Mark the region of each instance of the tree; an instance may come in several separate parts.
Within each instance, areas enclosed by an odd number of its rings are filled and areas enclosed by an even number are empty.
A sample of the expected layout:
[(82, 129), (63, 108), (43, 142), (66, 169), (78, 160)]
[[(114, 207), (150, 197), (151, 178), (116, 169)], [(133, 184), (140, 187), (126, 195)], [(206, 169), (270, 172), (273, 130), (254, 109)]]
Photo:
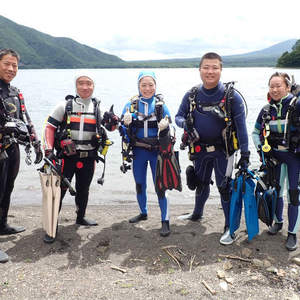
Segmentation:
[(300, 40), (298, 40), (292, 48), (292, 50), (289, 54), (289, 52), (284, 52), (281, 56), (277, 61), (277, 67), (283, 67), (300, 68)]

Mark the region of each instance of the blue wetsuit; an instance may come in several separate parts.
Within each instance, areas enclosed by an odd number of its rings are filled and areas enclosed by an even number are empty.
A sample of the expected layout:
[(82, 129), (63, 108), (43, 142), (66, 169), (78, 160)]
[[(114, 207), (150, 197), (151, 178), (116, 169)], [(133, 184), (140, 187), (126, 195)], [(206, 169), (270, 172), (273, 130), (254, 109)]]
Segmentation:
[[(134, 114), (134, 118), (132, 124), (130, 124), (134, 137), (139, 141), (143, 143), (158, 144), (158, 133), (157, 120), (154, 111), (155, 113), (156, 96), (146, 99), (139, 96), (137, 102), (137, 113)], [(158, 153), (158, 147), (152, 150), (148, 150), (139, 146), (133, 146), (133, 153), (134, 157), (133, 162), (133, 173), (136, 185), (137, 198), (141, 214), (146, 215), (147, 213), (147, 201), (146, 186), (147, 180), (146, 181), (148, 161), (152, 172), (153, 182), (155, 177), (156, 165)], [(167, 198), (163, 195), (158, 195), (158, 200), (161, 211), (161, 218), (163, 222), (169, 220), (169, 207)], [(170, 120), (170, 114), (167, 106), (163, 103), (163, 118), (167, 115)], [(130, 109), (132, 103), (130, 100), (124, 107), (122, 115), (124, 115), (127, 109)], [(146, 116), (147, 118), (143, 121)]]
[[(276, 180), (279, 186), (279, 196), (277, 200), (277, 204), (274, 218), (276, 223), (283, 223), (283, 194), (285, 181), (287, 181), (288, 195), (288, 219), (289, 223), (288, 228), (288, 232), (293, 234), (297, 233), (300, 224), (299, 201), (299, 183), (300, 161), (300, 155), (293, 152), (293, 147), (289, 147), (284, 141), (288, 136), (284, 134), (287, 124), (290, 128), (289, 135), (293, 136), (299, 134), (297, 130), (286, 117), (291, 102), (294, 96), (289, 94), (278, 102), (270, 100), (270, 104), (263, 108), (258, 115), (252, 135), (254, 143), (257, 149), (260, 149), (263, 142), (262, 133), (264, 126), (263, 116), (267, 113), (270, 117), (269, 125), (270, 127), (270, 135), (267, 139), (271, 147), (271, 152), (266, 154), (273, 157), (279, 162), (276, 168), (275, 173)], [(300, 109), (296, 104), (296, 113), (300, 116)]]
[[(231, 176), (232, 170), (232, 164), (233, 160), (230, 157), (230, 163), (225, 151), (225, 144), (222, 135), (223, 130), (226, 126), (224, 119), (216, 115), (213, 110), (206, 108), (209, 107), (217, 106), (224, 97), (224, 86), (220, 81), (215, 88), (207, 90), (201, 85), (198, 90), (195, 98), (196, 108), (192, 113), (194, 123), (193, 125), (200, 137), (201, 150), (194, 161), (195, 172), (197, 176), (198, 184), (195, 197), (195, 206), (193, 214), (202, 216), (205, 203), (209, 195), (212, 170), (214, 170), (217, 186), (220, 192), (222, 205), (225, 217), (225, 226), (229, 226), (229, 219), (230, 195), (229, 197), (230, 190), (229, 185), (223, 186), (225, 176)], [(231, 105), (231, 116), (236, 128), (238, 141), (240, 146), (241, 152), (248, 152), (248, 138), (245, 120), (245, 114), (243, 101), (240, 95), (234, 91), (234, 96)], [(191, 91), (185, 94), (177, 114), (175, 118), (175, 122), (179, 127), (184, 128), (187, 116), (189, 112), (189, 98)], [(229, 175), (227, 170), (230, 170)]]

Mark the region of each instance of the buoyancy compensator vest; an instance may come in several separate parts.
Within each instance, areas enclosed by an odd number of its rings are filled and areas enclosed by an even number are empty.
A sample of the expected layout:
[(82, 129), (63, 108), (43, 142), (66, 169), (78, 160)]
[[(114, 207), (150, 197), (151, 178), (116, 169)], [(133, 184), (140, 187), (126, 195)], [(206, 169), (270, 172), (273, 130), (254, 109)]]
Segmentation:
[(158, 123), (162, 120), (164, 113), (164, 107), (163, 109), (164, 102), (163, 95), (158, 94), (154, 96), (155, 98), (155, 105), (154, 112), (148, 115), (143, 114), (139, 111), (139, 107), (140, 97), (135, 95), (132, 99), (131, 97), (130, 113), (134, 114), (136, 117), (130, 125), (128, 129), (128, 133), (130, 140), (131, 145), (145, 148), (151, 150), (158, 147), (158, 137), (145, 137), (141, 139), (136, 137), (135, 130), (139, 128), (144, 128), (146, 121), (147, 123), (147, 128), (158, 128)]
[[(296, 105), (299, 100), (297, 102), (297, 97), (293, 97), (290, 101), (287, 111), (285, 116), (272, 116), (271, 111), (272, 105), (268, 104), (263, 107), (262, 121), (262, 131), (260, 137), (262, 144), (262, 150), (265, 152), (269, 152), (272, 148), (280, 150), (287, 150), (296, 153), (300, 153), (300, 120), (299, 116), (300, 110), (296, 110)], [(278, 131), (272, 131), (270, 126), (274, 126)]]
[(201, 85), (194, 86), (190, 91), (189, 98), (189, 111), (186, 118), (188, 123), (193, 124), (193, 112), (197, 107), (201, 107), (205, 111), (209, 111), (219, 118), (225, 121), (225, 127), (222, 133), (223, 141), (223, 145), (205, 145), (201, 143), (201, 141), (192, 142), (189, 138), (189, 134), (185, 131), (182, 137), (182, 143), (179, 148), (184, 149), (187, 145), (189, 148), (189, 159), (192, 160), (196, 159), (197, 153), (205, 149), (209, 152), (211, 147), (215, 148), (218, 147), (222, 147), (225, 152), (227, 157), (231, 156), (235, 151), (239, 149), (239, 145), (236, 133), (236, 129), (234, 123), (232, 119), (232, 102), (234, 98), (234, 91), (237, 91), (241, 96), (245, 104), (243, 96), (234, 88), (234, 82), (224, 83), (224, 94), (223, 98), (219, 101), (214, 103), (208, 104), (203, 105), (203, 104), (196, 103), (196, 96)]
[[(101, 147), (104, 148), (106, 144), (107, 139), (107, 135), (105, 129), (101, 125), (101, 118), (99, 108), (100, 101), (95, 98), (91, 99), (94, 107), (93, 112), (73, 112), (73, 101), (77, 98), (71, 95), (69, 95), (64, 98), (67, 102), (65, 108), (64, 120), (57, 128), (55, 133), (54, 144), (58, 157), (63, 155), (70, 156), (76, 154), (77, 150), (76, 151), (77, 145), (88, 145), (91, 147), (87, 151), (91, 153), (94, 152), (95, 156), (98, 150), (101, 152)], [(85, 118), (83, 131), (87, 131), (89, 134), (87, 139), (77, 139), (72, 136), (71, 132), (78, 131), (80, 122), (81, 115), (86, 115), (91, 117), (89, 118)]]

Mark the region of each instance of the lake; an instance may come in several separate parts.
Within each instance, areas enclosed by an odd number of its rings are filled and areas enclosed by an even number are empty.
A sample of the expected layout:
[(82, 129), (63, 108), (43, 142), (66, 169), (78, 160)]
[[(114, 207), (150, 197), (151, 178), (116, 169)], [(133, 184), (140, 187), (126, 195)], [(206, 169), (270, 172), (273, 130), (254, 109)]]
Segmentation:
[[(50, 69), (48, 70), (20, 70), (17, 76), (12, 83), (20, 89), (24, 96), (26, 105), (40, 138), (45, 121), (48, 115), (59, 101), (63, 101), (66, 95), (75, 93), (75, 76), (85, 74), (91, 76), (95, 82), (95, 89), (94, 96), (101, 100), (102, 106), (108, 109), (113, 103), (115, 113), (120, 115), (125, 103), (133, 96), (137, 94), (137, 77), (140, 69), (120, 69), (62, 70)], [(108, 150), (105, 181), (103, 186), (97, 184), (97, 178), (101, 177), (103, 164), (97, 164), (96, 171), (90, 191), (90, 204), (111, 204), (136, 203), (135, 186), (131, 170), (124, 174), (120, 172), (121, 158), (120, 134), (116, 131), (108, 134), (114, 145)], [(274, 68), (223, 68), (221, 81), (236, 81), (236, 87), (243, 95), (246, 100), (248, 108), (247, 125), (249, 134), (251, 133), (257, 116), (260, 110), (267, 102), (266, 96), (268, 91), (267, 85), (270, 75), (276, 71)], [(195, 69), (154, 69), (157, 76), (157, 92), (163, 94), (166, 103), (171, 113), (173, 120), (183, 97), (186, 91), (200, 82), (199, 71)], [(41, 192), (38, 174), (36, 165), (27, 166), (24, 161), (24, 150), (21, 148), (22, 156), (21, 169), (17, 179), (12, 199), (12, 203), (33, 204), (41, 204)], [(190, 164), (186, 151), (180, 151), (180, 162), (182, 170), (183, 192), (173, 191), (168, 192), (169, 203), (184, 204), (194, 204), (194, 193), (185, 186), (185, 168)], [(252, 167), (258, 167), (259, 161), (251, 137), (249, 141)], [(156, 197), (151, 179), (148, 171), (148, 185), (149, 203), (157, 203)], [(280, 69), (280, 71), (295, 75), (296, 80), (300, 81), (300, 70), (288, 69)], [(218, 194), (215, 184), (211, 189), (212, 201), (216, 201)], [(176, 127), (177, 137), (176, 150), (179, 147), (182, 129)], [(73, 199), (68, 193), (64, 200), (65, 204), (75, 203)]]

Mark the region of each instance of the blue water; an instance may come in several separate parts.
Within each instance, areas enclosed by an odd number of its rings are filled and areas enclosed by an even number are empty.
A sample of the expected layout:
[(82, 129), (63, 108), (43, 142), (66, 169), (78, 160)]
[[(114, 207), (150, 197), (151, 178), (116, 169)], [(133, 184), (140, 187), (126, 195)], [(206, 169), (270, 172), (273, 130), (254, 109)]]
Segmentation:
[[(75, 88), (75, 76), (86, 73), (95, 80), (95, 89), (94, 96), (100, 99), (103, 106), (108, 109), (113, 103), (117, 114), (121, 113), (124, 105), (132, 96), (137, 94), (137, 76), (140, 70), (136, 69), (120, 69), (64, 70), (20, 70), (17, 76), (12, 83), (20, 89), (24, 95), (27, 108), (41, 138), (43, 125), (48, 115), (59, 101), (63, 101), (65, 96), (69, 94), (74, 94)], [(96, 169), (95, 177), (91, 186), (89, 204), (104, 204), (135, 203), (135, 187), (131, 170), (125, 174), (120, 172), (121, 156), (120, 139), (118, 131), (109, 134), (110, 139), (114, 141), (114, 145), (108, 150), (105, 182), (103, 186), (98, 185), (96, 179), (100, 177), (103, 165), (99, 163)], [(250, 134), (258, 113), (262, 106), (266, 104), (267, 86), (268, 79), (275, 69), (271, 68), (224, 68), (222, 75), (222, 82), (237, 80), (236, 87), (243, 95), (247, 101), (248, 109), (247, 126)], [(183, 96), (188, 89), (200, 82), (198, 69), (155, 69), (157, 77), (157, 91), (163, 94), (172, 116), (173, 120)], [(21, 169), (17, 179), (12, 201), (16, 203), (29, 204), (41, 204), (41, 192), (38, 174), (36, 170), (39, 166), (27, 166), (22, 158)], [(185, 176), (183, 171), (182, 177), (183, 185), (183, 192), (171, 191), (167, 193), (171, 203), (184, 204), (194, 204), (194, 193), (187, 189), (185, 185)], [(148, 173), (149, 202), (157, 202), (150, 173)], [(258, 166), (258, 158), (250, 137), (251, 160), (253, 168)], [(180, 160), (182, 171), (190, 163), (184, 150), (180, 155)], [(218, 195), (215, 185), (211, 189), (211, 201), (217, 201)], [(296, 80), (300, 81), (300, 70), (286, 70), (281, 70), (295, 75)], [(183, 130), (176, 127), (177, 139), (176, 148), (179, 148), (180, 138)], [(68, 194), (63, 203), (74, 203), (73, 198)]]

